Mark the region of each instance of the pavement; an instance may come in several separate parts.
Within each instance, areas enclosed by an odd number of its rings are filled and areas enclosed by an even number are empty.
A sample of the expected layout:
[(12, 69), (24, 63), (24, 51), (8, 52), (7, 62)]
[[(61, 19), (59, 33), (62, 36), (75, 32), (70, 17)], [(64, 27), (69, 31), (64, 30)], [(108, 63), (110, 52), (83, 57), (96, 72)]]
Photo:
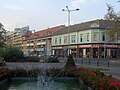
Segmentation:
[[(114, 60), (109, 60), (111, 59), (107, 60), (109, 59), (105, 60), (101, 59), (102, 60), (94, 59), (85, 59), (87, 60), (83, 59), (85, 60), (81, 59), (74, 59), (76, 64), (78, 67), (80, 66), (94, 68), (99, 68), (102, 73), (103, 71), (106, 75), (110, 76), (108, 75), (112, 75), (112, 76), (120, 81), (120, 62), (117, 61), (117, 62)], [(65, 62), (63, 58), (62, 60), (61, 58), (60, 63), (47, 63), (33, 62), (14, 62), (6, 63), (6, 67), (5, 65), (4, 67), (12, 68), (10, 69), (20, 68), (29, 69), (27, 70), (34, 68), (44, 68), (59, 67), (64, 67), (66, 60)], [(98, 62), (99, 60), (99, 64)]]

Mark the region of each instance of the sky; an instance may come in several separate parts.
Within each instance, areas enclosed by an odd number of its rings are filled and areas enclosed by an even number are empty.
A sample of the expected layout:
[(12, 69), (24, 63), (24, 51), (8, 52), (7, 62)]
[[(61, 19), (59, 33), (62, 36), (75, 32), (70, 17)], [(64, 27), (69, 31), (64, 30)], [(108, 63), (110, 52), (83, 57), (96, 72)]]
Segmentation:
[(117, 0), (0, 0), (0, 23), (2, 23), (3, 24), (5, 29), (9, 31), (13, 31), (15, 27), (16, 28), (20, 28), (25, 26), (29, 26), (31, 30), (36, 30), (36, 31), (45, 29), (49, 27), (52, 27), (60, 25), (67, 25), (68, 21), (67, 23), (68, 14), (67, 12), (63, 12), (62, 9), (66, 9), (66, 6), (68, 6), (70, 10), (74, 10), (78, 8), (80, 10), (71, 12), (70, 23), (73, 24), (77, 24), (83, 22), (89, 21), (97, 19), (103, 19), (105, 14), (107, 13), (107, 8), (106, 3), (110, 4), (115, 7), (114, 8), (115, 11), (118, 12), (120, 11), (120, 3), (117, 2)]

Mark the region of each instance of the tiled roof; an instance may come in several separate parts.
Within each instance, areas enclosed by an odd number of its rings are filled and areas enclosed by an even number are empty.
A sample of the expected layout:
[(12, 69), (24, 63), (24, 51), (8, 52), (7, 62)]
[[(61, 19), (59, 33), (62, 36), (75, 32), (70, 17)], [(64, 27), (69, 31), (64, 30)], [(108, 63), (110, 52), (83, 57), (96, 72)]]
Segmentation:
[(42, 30), (38, 31), (34, 33), (30, 36), (32, 38), (30, 39), (35, 38), (42, 38), (50, 36), (51, 34), (55, 32), (64, 27), (64, 25), (61, 25), (57, 26), (49, 28)]
[[(104, 29), (109, 27), (110, 28), (114, 26), (115, 26), (116, 22), (116, 21), (102, 20), (103, 19), (98, 20), (100, 19), (96, 20), (95, 20), (82, 23), (69, 26), (69, 32), (74, 32), (83, 30), (92, 29)], [(68, 33), (68, 27), (63, 27), (65, 28), (62, 28), (56, 32), (54, 34), (53, 32), (53, 36), (56, 35), (58, 35)], [(120, 22), (117, 22), (119, 25), (120, 27)]]

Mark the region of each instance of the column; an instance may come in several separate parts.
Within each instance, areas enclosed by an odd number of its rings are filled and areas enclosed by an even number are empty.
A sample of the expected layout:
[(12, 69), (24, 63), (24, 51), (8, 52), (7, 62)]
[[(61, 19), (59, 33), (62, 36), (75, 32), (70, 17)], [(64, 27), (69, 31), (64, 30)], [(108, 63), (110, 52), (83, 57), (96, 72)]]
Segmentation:
[(52, 50), (52, 55), (55, 55), (55, 50)]
[(93, 58), (93, 48), (90, 48), (90, 57)]
[(86, 58), (86, 49), (83, 49), (83, 57)]
[(101, 55), (101, 51), (99, 45), (98, 46), (98, 58), (102, 57), (99, 55)]
[(79, 57), (79, 53), (80, 55), (79, 48), (77, 45), (76, 52), (76, 57), (80, 58)]

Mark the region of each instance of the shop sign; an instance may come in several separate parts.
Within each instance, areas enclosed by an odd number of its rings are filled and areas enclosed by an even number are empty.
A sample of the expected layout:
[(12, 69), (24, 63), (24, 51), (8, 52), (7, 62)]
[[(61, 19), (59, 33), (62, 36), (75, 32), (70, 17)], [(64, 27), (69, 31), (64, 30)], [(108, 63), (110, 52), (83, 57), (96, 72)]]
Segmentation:
[(117, 45), (108, 45), (105, 47), (113, 48), (117, 48)]
[(93, 43), (93, 47), (96, 48), (100, 45), (94, 44)]
[(76, 44), (75, 46), (70, 46), (70, 48), (77, 48)]
[(90, 48), (92, 46), (90, 45), (80, 45), (77, 47), (82, 48)]
[(100, 47), (104, 47), (113, 48), (117, 48), (117, 45), (100, 45)]

